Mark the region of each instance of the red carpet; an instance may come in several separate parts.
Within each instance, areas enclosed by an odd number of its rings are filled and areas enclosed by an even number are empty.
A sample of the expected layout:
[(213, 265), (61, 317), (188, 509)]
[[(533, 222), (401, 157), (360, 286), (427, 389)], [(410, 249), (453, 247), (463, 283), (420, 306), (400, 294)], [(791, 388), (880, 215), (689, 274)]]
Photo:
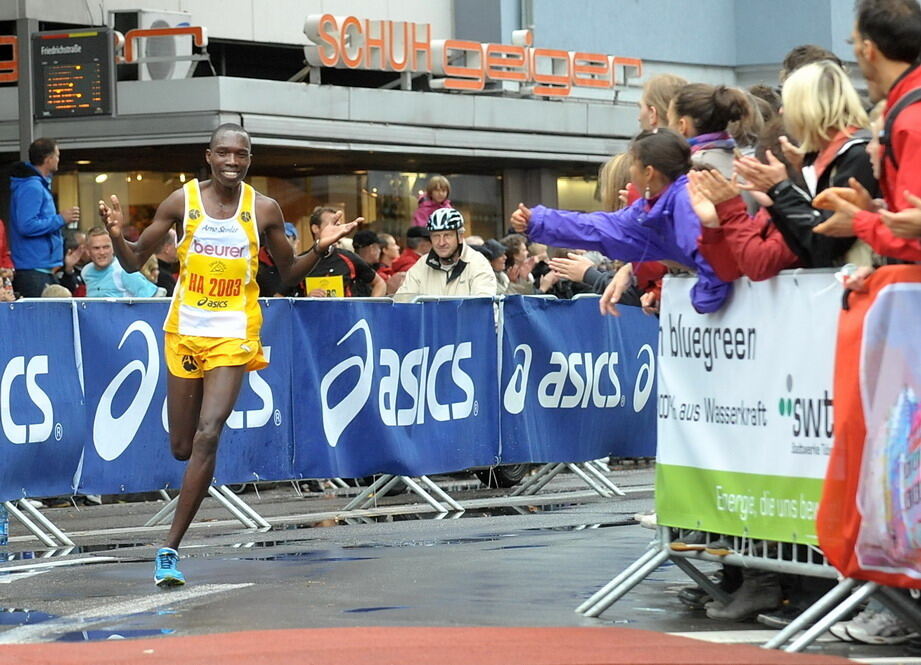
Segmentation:
[(107, 641), (91, 643), (58, 643), (0, 646), (0, 665), (277, 665), (616, 665), (621, 664), (644, 665), (698, 664), (702, 665), (839, 664), (852, 662), (842, 658), (818, 655), (788, 654), (745, 645), (721, 645), (630, 628), (472, 628), (366, 627), (259, 631), (152, 639)]

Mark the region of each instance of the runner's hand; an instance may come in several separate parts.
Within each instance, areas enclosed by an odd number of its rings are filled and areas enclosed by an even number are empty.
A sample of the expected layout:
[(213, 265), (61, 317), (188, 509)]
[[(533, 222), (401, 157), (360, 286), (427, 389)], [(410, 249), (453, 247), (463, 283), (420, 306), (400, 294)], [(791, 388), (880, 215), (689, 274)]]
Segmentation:
[(342, 211), (337, 211), (332, 224), (327, 225), (320, 231), (318, 250), (323, 255), (331, 246), (350, 233), (360, 224), (364, 222), (364, 218), (359, 217), (351, 222), (343, 224), (342, 221), (343, 215)]
[(123, 212), (117, 195), (110, 195), (110, 201), (111, 205), (107, 205), (104, 200), (99, 200), (99, 212), (102, 223), (106, 228), (111, 238), (118, 238), (122, 237), (123, 217)]

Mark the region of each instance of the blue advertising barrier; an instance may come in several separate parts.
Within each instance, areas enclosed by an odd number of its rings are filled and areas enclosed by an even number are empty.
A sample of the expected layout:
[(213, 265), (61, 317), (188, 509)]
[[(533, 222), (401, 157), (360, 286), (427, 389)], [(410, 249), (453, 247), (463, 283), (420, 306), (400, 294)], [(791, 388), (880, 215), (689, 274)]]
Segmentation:
[(505, 463), (544, 462), (580, 462), (609, 456), (654, 456), (656, 444), (655, 393), (657, 320), (634, 307), (620, 307), (621, 317), (600, 316), (597, 298), (560, 300), (514, 297), (505, 299), (501, 378), (502, 392), (502, 439), (501, 460)]
[(0, 500), (18, 499), (27, 496), (51, 496), (71, 493), (74, 476), (80, 462), (85, 436), (84, 403), (75, 361), (72, 307), (67, 303), (33, 303), (6, 304), (0, 311), (0, 402)]
[(412, 304), (306, 301), (295, 307), (295, 346), (307, 350), (292, 366), (295, 403), (305, 407), (295, 409), (295, 469), (301, 477), (359, 477), (381, 472), (399, 475), (421, 475), (495, 463), (498, 451), (497, 368), (497, 341), (494, 308), (491, 298)]
[[(215, 478), (220, 484), (308, 477), (358, 477), (378, 473), (422, 475), (504, 463), (589, 460), (609, 454), (647, 456), (655, 454), (655, 320), (627, 307), (619, 319), (599, 317), (596, 300), (566, 302), (514, 297), (504, 302), (502, 360), (500, 364), (495, 304), (489, 299), (397, 304), (351, 300), (265, 300), (262, 338), (270, 366), (248, 374), (222, 437)], [(164, 301), (128, 302), (77, 300), (70, 302), (21, 302), (0, 308), (0, 421), (0, 500), (67, 494), (74, 491), (103, 494), (147, 491), (180, 485), (184, 465), (171, 456), (166, 415), (166, 369), (162, 359), (162, 324), (168, 305)]]

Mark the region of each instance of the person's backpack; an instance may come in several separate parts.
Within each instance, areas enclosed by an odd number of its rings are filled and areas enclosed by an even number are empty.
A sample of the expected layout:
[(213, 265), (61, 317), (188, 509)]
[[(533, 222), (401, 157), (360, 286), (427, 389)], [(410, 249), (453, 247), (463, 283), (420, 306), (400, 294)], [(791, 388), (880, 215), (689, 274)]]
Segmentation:
[(884, 151), (884, 158), (891, 160), (893, 167), (897, 170), (899, 167), (899, 162), (891, 142), (891, 137), (896, 119), (901, 111), (905, 108), (921, 100), (921, 88), (916, 88), (901, 97), (892, 108), (887, 110), (883, 129), (879, 137), (879, 141)]

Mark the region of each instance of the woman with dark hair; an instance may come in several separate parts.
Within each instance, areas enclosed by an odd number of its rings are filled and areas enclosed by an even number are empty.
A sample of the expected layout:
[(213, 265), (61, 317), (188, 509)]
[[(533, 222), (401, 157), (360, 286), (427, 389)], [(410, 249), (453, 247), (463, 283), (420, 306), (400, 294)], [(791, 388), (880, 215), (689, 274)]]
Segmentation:
[[(731, 286), (718, 278), (711, 267), (698, 250), (697, 239), (701, 232), (701, 224), (690, 202), (687, 189), (687, 173), (691, 167), (690, 149), (682, 138), (670, 130), (658, 130), (654, 132), (644, 131), (633, 140), (630, 150), (633, 160), (631, 168), (631, 183), (644, 195), (629, 207), (615, 212), (582, 213), (556, 210), (537, 205), (532, 211), (521, 203), (511, 218), (511, 224), (517, 232), (526, 233), (530, 240), (555, 246), (595, 250), (610, 258), (626, 261), (666, 261), (696, 271), (699, 279), (691, 291), (692, 303), (697, 311), (703, 313), (716, 311), (729, 295)], [(602, 312), (614, 313), (610, 288), (601, 299)]]
[(686, 138), (691, 147), (692, 161), (695, 165), (718, 169), (727, 178), (732, 177), (734, 153), (737, 146), (729, 131), (730, 123), (748, 125), (754, 110), (747, 94), (739, 89), (700, 83), (685, 85), (671, 101), (668, 113), (668, 126)]

